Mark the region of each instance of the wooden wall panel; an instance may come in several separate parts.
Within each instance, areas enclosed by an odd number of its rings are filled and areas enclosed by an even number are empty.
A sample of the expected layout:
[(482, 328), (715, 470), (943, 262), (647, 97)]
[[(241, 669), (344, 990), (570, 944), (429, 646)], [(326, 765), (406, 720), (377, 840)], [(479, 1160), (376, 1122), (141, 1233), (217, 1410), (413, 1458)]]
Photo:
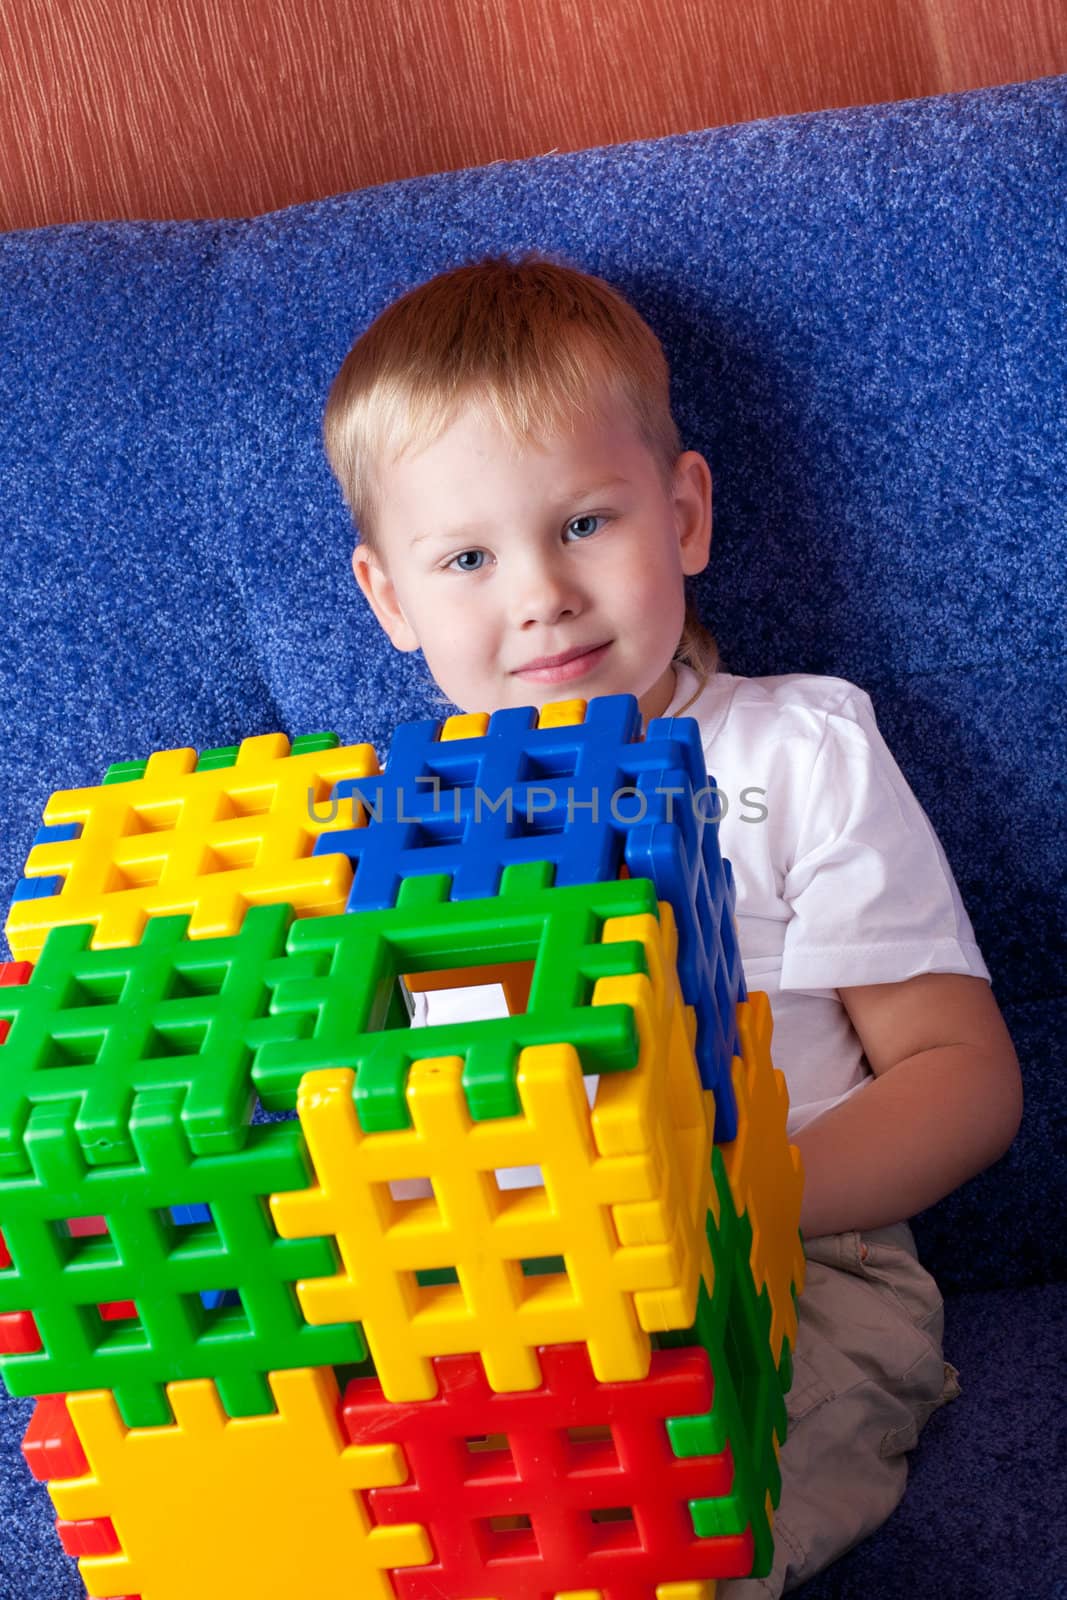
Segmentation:
[(677, 0), (506, 0), (211, 0), (0, 0), (0, 228), (11, 229), (81, 219), (247, 215), (406, 176), (809, 110), (920, 96), (1067, 72), (1067, 37), (1062, 0)]

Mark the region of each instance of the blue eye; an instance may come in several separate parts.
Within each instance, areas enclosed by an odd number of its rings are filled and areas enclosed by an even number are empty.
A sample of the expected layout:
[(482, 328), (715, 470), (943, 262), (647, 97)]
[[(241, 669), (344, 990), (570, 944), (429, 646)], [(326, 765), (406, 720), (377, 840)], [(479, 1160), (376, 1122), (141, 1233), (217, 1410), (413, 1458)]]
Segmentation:
[[(575, 530), (579, 538), (588, 536), (599, 530), (596, 526), (588, 527), (589, 523), (595, 525), (605, 522), (605, 518), (592, 514), (587, 514), (571, 519), (566, 526), (568, 531)], [(587, 525), (584, 529), (579, 526), (583, 524)]]
[[(453, 566), (467, 556), (473, 556), (481, 558), (485, 553), (478, 550), (466, 550), (457, 555), (449, 565)], [(471, 572), (480, 570), (480, 566), (471, 566), (466, 565), (459, 566), (457, 570)]]

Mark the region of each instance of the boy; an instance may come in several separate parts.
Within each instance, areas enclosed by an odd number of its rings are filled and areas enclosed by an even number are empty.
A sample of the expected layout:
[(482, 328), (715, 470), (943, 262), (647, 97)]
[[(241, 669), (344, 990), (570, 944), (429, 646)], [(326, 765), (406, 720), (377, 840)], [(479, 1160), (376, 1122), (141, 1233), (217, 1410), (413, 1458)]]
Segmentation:
[(868, 696), (844, 680), (799, 674), (748, 680), (720, 671), (716, 645), (685, 598), (685, 584), (707, 565), (711, 536), (711, 474), (702, 455), (683, 449), (669, 409), (667, 365), (655, 336), (629, 304), (603, 281), (530, 254), (518, 263), (492, 258), (442, 274), (388, 306), (351, 349), (331, 389), (324, 425), (327, 452), (360, 532), (352, 569), (378, 620), (398, 650), (422, 649), (431, 675), (451, 702), (468, 712), (625, 692), (636, 695), (643, 718), (691, 713), (700, 724), (708, 767), (731, 803), (743, 783), (767, 800), (756, 828), (730, 804), (719, 825), (719, 847), (735, 868), (738, 930), (747, 983), (772, 997), (775, 1060), (790, 1088), (789, 1133), (804, 1158), (803, 1230), (806, 1262), (771, 1575), (719, 1582), (719, 1600), (781, 1595), (803, 1582), (883, 1522), (904, 1493), (908, 1452), (930, 1413), (959, 1392), (956, 1370), (942, 1359), (942, 1296), (919, 1262), (907, 1220), (1001, 1157), (1022, 1117), (1019, 1065), (942, 847), (879, 734)]

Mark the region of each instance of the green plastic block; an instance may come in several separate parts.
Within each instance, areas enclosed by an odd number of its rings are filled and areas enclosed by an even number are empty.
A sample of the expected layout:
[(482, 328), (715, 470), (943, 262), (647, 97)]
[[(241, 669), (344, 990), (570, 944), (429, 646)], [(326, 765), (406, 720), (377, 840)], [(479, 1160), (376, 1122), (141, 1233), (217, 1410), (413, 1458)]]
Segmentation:
[(249, 908), (238, 935), (215, 939), (187, 940), (188, 916), (149, 917), (138, 945), (92, 951), (90, 923), (52, 928), (27, 983), (0, 988), (0, 1017), (11, 1020), (0, 1076), (0, 1176), (29, 1170), (23, 1137), (35, 1106), (69, 1104), (75, 1107), (74, 1126), (88, 1164), (102, 1165), (133, 1160), (129, 1117), (141, 1094), (162, 1087), (179, 1091), (179, 1115), (195, 1152), (237, 1150), (244, 1142), (256, 1100), (250, 1072), (254, 1048), (295, 1028), (293, 1019), (267, 1017), (267, 982), (274, 960), (282, 959), (293, 908), (281, 903)]
[(458, 1273), (454, 1267), (439, 1267), (441, 1268), (417, 1269), (415, 1273), (416, 1284), (420, 1287), (433, 1287), (445, 1285), (454, 1285), (459, 1283)]
[(228, 768), (235, 765), (239, 751), (239, 745), (212, 748), (199, 753), (194, 770), (198, 772)]
[(113, 763), (108, 767), (102, 780), (102, 785), (107, 785), (134, 781), (143, 777), (147, 766), (147, 759)]
[(755, 1550), (751, 1576), (766, 1576), (773, 1562), (773, 1530), (766, 1512), (767, 1495), (777, 1508), (782, 1486), (773, 1437), (784, 1444), (787, 1428), (782, 1366), (775, 1362), (770, 1343), (771, 1309), (765, 1286), (757, 1297), (750, 1264), (752, 1233), (747, 1213), (738, 1218), (719, 1148), (712, 1152), (713, 1175), (719, 1200), (720, 1224), (708, 1213), (707, 1234), (714, 1264), (714, 1294), (710, 1297), (703, 1282), (699, 1286), (696, 1321), (689, 1330), (657, 1334), (657, 1344), (663, 1348), (699, 1344), (708, 1354), (714, 1381), (714, 1401), (710, 1414), (667, 1419), (667, 1432), (675, 1455), (719, 1454), (729, 1445), (734, 1466), (734, 1485), (729, 1495), (689, 1501), (694, 1530), (699, 1537), (740, 1534), (751, 1528)]
[[(645, 971), (644, 948), (637, 941), (600, 942), (608, 917), (656, 911), (655, 888), (646, 878), (546, 889), (525, 866), (504, 873), (501, 895), (480, 901), (448, 902), (445, 877), (408, 880), (394, 909), (293, 920), (292, 908), (282, 903), (250, 907), (238, 935), (189, 941), (187, 916), (148, 918), (138, 945), (92, 951), (90, 924), (52, 928), (28, 983), (0, 988), (0, 1018), (11, 1021), (0, 1082), (0, 1176), (29, 1170), (23, 1137), (34, 1106), (73, 1104), (75, 1127), (88, 1165), (105, 1165), (132, 1160), (131, 1117), (142, 1094), (162, 1087), (178, 1091), (181, 1121), (195, 1153), (239, 1150), (247, 1136), (258, 1090), (268, 1111), (294, 1111), (301, 1077), (309, 1070), (350, 1066), (356, 1071), (356, 1104), (367, 1131), (408, 1126), (405, 1086), (412, 1061), (430, 1056), (460, 1055), (471, 1115), (479, 1119), (517, 1114), (516, 1067), (523, 1047), (569, 1041), (587, 1074), (629, 1070), (637, 1063), (638, 1045), (632, 1008), (588, 1004), (599, 977)], [(510, 960), (534, 963), (529, 1007), (524, 1015), (412, 1030), (401, 974)]]
[(340, 744), (340, 737), (334, 732), (325, 731), (300, 735), (291, 740), (290, 755), (295, 756), (337, 748)]
[[(367, 1350), (358, 1323), (311, 1327), (302, 1316), (294, 1287), (300, 1278), (330, 1276), (339, 1266), (331, 1240), (282, 1240), (273, 1226), (266, 1197), (275, 1192), (306, 1188), (311, 1180), (310, 1162), (298, 1123), (254, 1125), (240, 1151), (197, 1157), (181, 1131), (182, 1092), (164, 1087), (140, 1094), (131, 1122), (133, 1161), (99, 1168), (86, 1164), (71, 1102), (36, 1106), (25, 1131), (32, 1172), (0, 1180), (0, 1224), (12, 1261), (0, 1274), (0, 1313), (32, 1308), (41, 1348), (0, 1356), (0, 1369), (10, 1393), (20, 1396), (101, 1388), (112, 1389), (127, 1426), (152, 1426), (172, 1421), (163, 1384), (179, 1379), (212, 1378), (228, 1413), (237, 1417), (275, 1410), (266, 1374), (274, 1370), (365, 1361)], [(212, 1221), (190, 1226), (174, 1224), (171, 1206), (208, 1205)], [(72, 1237), (70, 1219), (104, 1217), (106, 1236)], [(207, 1310), (200, 1291), (236, 1289), (241, 1304)], [(100, 1317), (99, 1305), (133, 1300), (137, 1317), (113, 1322)]]
[[(626, 1005), (591, 1006), (594, 984), (602, 977), (647, 972), (644, 948), (637, 940), (602, 944), (603, 925), (609, 917), (659, 913), (653, 883), (643, 878), (552, 888), (550, 864), (534, 863), (506, 868), (498, 896), (481, 900), (449, 901), (447, 874), (404, 880), (394, 908), (296, 920), (289, 931), (288, 951), (305, 963), (298, 977), (278, 964), (270, 1013), (294, 1021), (287, 1037), (260, 1046), (251, 1072), (264, 1104), (270, 1110), (292, 1110), (305, 1072), (346, 1066), (356, 1071), (355, 1102), (365, 1131), (386, 1131), (410, 1126), (404, 1091), (411, 1063), (423, 1058), (453, 1055), (464, 1058), (463, 1084), (472, 1117), (478, 1121), (515, 1115), (521, 1110), (515, 1080), (520, 1051), (529, 1046), (567, 1041), (577, 1050), (584, 1074), (631, 1070), (639, 1057), (633, 1010)], [(415, 1029), (387, 1026), (400, 975), (529, 960), (534, 966), (528, 1008), (524, 1014)]]
[(524, 1277), (553, 1276), (563, 1274), (567, 1271), (565, 1257), (558, 1255), (524, 1259), (520, 1263), (521, 1270)]

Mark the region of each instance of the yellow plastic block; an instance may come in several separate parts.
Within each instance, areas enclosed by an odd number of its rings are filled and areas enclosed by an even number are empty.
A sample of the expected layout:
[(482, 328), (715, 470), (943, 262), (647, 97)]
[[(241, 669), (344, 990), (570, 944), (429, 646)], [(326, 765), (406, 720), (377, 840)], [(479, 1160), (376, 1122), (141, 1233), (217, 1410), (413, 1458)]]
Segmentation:
[(756, 991), (736, 1007), (742, 1055), (734, 1058), (732, 1079), (738, 1106), (738, 1132), (735, 1140), (719, 1146), (738, 1215), (747, 1210), (752, 1229), (751, 1266), (757, 1295), (766, 1284), (771, 1307), (771, 1346), (776, 1363), (781, 1360), (783, 1341), (795, 1350), (797, 1319), (791, 1284), (801, 1294), (805, 1277), (805, 1258), (799, 1232), (804, 1170), (799, 1150), (787, 1137), (788, 1094), (783, 1073), (773, 1067), (771, 1058), (772, 1014), (767, 994)]
[(588, 702), (580, 697), (569, 700), (549, 702), (540, 709), (538, 720), (538, 728), (550, 728), (577, 725), (584, 722)]
[(287, 900), (303, 915), (332, 915), (344, 910), (353, 874), (345, 855), (311, 855), (319, 835), (365, 824), (366, 816), (357, 805), (339, 804), (331, 820), (325, 803), (337, 781), (375, 776), (380, 770), (373, 746), (364, 744), (291, 756), (288, 736), (279, 732), (244, 739), (233, 766), (196, 772), (197, 752), (185, 748), (152, 753), (142, 779), (53, 793), (43, 813), (46, 824), (81, 823), (78, 840), (42, 842), (31, 849), (25, 868), (26, 877), (62, 875), (65, 882), (57, 895), (14, 902), (5, 929), (15, 960), (36, 960), (51, 926), (94, 923), (93, 949), (137, 944), (148, 915), (189, 914), (191, 939), (238, 933), (246, 905)]
[[(366, 1134), (357, 1123), (351, 1069), (311, 1072), (303, 1078), (297, 1105), (317, 1180), (310, 1189), (271, 1196), (274, 1220), (282, 1237), (335, 1237), (342, 1267), (334, 1277), (299, 1281), (297, 1295), (310, 1324), (360, 1321), (387, 1398), (419, 1400), (437, 1392), (431, 1356), (479, 1350), (494, 1390), (529, 1390), (541, 1382), (536, 1345), (585, 1340), (599, 1381), (624, 1381), (647, 1376), (651, 1350), (649, 1333), (693, 1324), (699, 1280), (713, 1281), (704, 1223), (712, 1193), (710, 1100), (701, 1086), (692, 1048), (694, 1018), (682, 1001), (675, 964), (676, 930), (669, 904), (662, 902), (659, 923), (652, 915), (607, 920), (604, 939), (641, 939), (650, 974), (602, 979), (594, 987), (592, 1004), (630, 1004), (635, 1013), (640, 1052), (635, 1069), (602, 1076), (590, 1111), (576, 1049), (565, 1043), (526, 1048), (519, 1055), (517, 1081), (522, 1114), (492, 1121), (472, 1122), (462, 1088), (459, 1056), (419, 1060), (410, 1070), (406, 1092), (411, 1128)], [(539, 1166), (544, 1185), (501, 1190), (494, 1172)], [(398, 1201), (389, 1184), (414, 1178), (431, 1180), (433, 1196)], [(525, 1275), (521, 1265), (563, 1255), (567, 1271)], [(453, 1268), (459, 1282), (422, 1286), (416, 1274)]]
[(605, 1157), (621, 1158), (647, 1152), (654, 1162), (651, 1192), (614, 1206), (614, 1219), (620, 1245), (633, 1250), (673, 1242), (675, 1267), (671, 1289), (651, 1288), (636, 1291), (635, 1302), (641, 1327), (652, 1333), (692, 1326), (700, 1275), (713, 1293), (713, 1265), (705, 1236), (709, 1207), (718, 1222), (718, 1201), (710, 1170), (715, 1097), (701, 1086), (695, 1054), (696, 1014), (684, 1001), (677, 976), (677, 928), (670, 902), (660, 901), (659, 920), (645, 915), (608, 919), (602, 936), (605, 943), (630, 940), (643, 943), (649, 978), (619, 977), (600, 980), (594, 991), (601, 1004), (627, 1003), (634, 1007), (639, 1043), (639, 1066), (648, 1060), (648, 1072), (605, 1075), (600, 1081), (593, 1116), (598, 1148)]
[[(549, 702), (539, 710), (536, 721), (537, 728), (549, 728), (576, 725), (584, 722), (587, 703), (584, 699), (576, 699)], [(441, 742), (472, 738), (482, 738), (489, 730), (490, 713), (458, 713), (444, 720), (439, 736)]]
[[(655, 1591), (655, 1600), (715, 1600), (717, 1585), (715, 1579), (708, 1580), (685, 1581), (657, 1585)], [(592, 1589), (558, 1592), (552, 1596), (552, 1600), (604, 1600), (604, 1591)], [(479, 1600), (496, 1600), (496, 1597), (479, 1597)]]
[[(655, 1600), (716, 1600), (716, 1580), (696, 1580), (656, 1585)], [(591, 1589), (578, 1591), (557, 1592), (551, 1600), (604, 1600), (604, 1591)], [(487, 1599), (494, 1600), (494, 1596)]]
[(439, 735), (439, 741), (444, 742), (472, 738), (481, 738), (487, 733), (489, 724), (489, 713), (459, 713), (444, 719)]
[(226, 1417), (210, 1380), (176, 1382), (166, 1386), (176, 1420), (171, 1426), (127, 1430), (109, 1390), (68, 1395), (67, 1408), (91, 1469), (84, 1477), (50, 1482), (49, 1491), (61, 1519), (110, 1517), (122, 1551), (79, 1559), (88, 1594), (97, 1597), (136, 1595), (145, 1600), (228, 1600), (247, 1595), (262, 1600), (312, 1594), (319, 1600), (396, 1600), (388, 1568), (424, 1565), (433, 1558), (427, 1531), (419, 1525), (372, 1526), (360, 1490), (404, 1482), (409, 1469), (397, 1445), (347, 1445), (341, 1425), (337, 1384), (330, 1368), (286, 1370), (269, 1375), (279, 1413), (238, 1419)]

